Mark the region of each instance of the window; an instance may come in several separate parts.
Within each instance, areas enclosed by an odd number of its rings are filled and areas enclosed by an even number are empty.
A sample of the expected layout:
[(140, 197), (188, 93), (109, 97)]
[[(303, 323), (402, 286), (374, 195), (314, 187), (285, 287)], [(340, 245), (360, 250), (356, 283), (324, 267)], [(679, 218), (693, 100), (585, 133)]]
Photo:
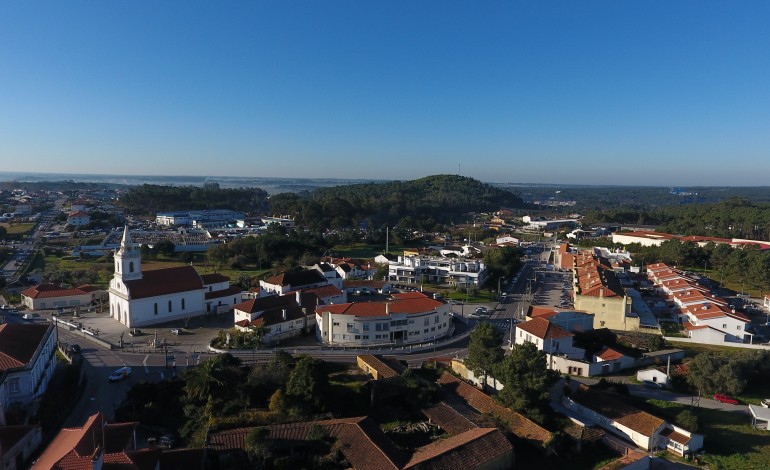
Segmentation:
[(423, 333), (426, 334), (430, 331), (426, 328), (427, 329), (424, 329)]
[(183, 297), (181, 300), (181, 309), (184, 310), (185, 308), (185, 300)]
[(436, 328), (435, 326), (431, 328), (431, 332), (435, 332)]
[(430, 318), (425, 318), (424, 321), (424, 326), (429, 326), (430, 322)]
[(360, 340), (361, 339), (360, 335), (355, 335), (355, 339), (358, 340)]
[(8, 384), (9, 392), (12, 393), (20, 393), (19, 380), (20, 379), (17, 378), (9, 380)]
[(366, 332), (367, 331), (369, 331), (370, 327), (371, 326), (367, 323), (364, 323), (362, 327), (362, 330)]
[(338, 326), (336, 327), (340, 326), (340, 323), (339, 322), (333, 322), (333, 326)]
[(158, 313), (158, 304), (156, 303), (154, 303), (154, 315), (157, 315)]
[(434, 324), (440, 323), (439, 322), (440, 320), (439, 316), (435, 316), (434, 319)]
[(346, 327), (348, 332), (349, 332), (353, 331), (353, 323), (347, 323)]
[(369, 338), (369, 335), (363, 335), (363, 339), (366, 340), (370, 339)]
[(168, 302), (168, 312), (172, 312), (172, 302), (170, 299)]
[(741, 329), (741, 325), (737, 325), (736, 327), (739, 331)]
[(134, 264), (135, 263), (131, 262), (129, 264), (129, 272), (132, 273), (134, 272)]
[(727, 325), (725, 324), (723, 324), (722, 328), (725, 329), (726, 329)]

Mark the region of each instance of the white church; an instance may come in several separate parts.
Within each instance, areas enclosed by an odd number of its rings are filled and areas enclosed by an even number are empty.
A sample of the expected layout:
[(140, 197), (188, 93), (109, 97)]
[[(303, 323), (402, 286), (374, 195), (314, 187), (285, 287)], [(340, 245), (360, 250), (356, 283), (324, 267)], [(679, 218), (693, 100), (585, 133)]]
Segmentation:
[(220, 274), (199, 275), (193, 266), (184, 266), (160, 269), (142, 272), (140, 245), (132, 242), (128, 227), (125, 227), (119, 250), (114, 254), (115, 270), (109, 289), (110, 316), (129, 328), (146, 326), (213, 313), (229, 311), (233, 305), (242, 302), (242, 292), (240, 288), (230, 285), (229, 278)]

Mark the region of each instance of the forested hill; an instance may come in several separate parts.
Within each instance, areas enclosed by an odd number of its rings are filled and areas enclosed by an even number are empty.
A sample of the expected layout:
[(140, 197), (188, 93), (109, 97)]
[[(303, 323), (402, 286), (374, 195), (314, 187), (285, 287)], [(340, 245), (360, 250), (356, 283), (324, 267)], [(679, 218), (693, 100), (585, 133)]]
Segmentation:
[(761, 240), (770, 240), (770, 204), (752, 202), (745, 198), (733, 197), (717, 203), (707, 204), (692, 204), (684, 206), (670, 206), (647, 211), (621, 210), (611, 210), (587, 214), (584, 221), (587, 225), (609, 223), (658, 225), (658, 231), (680, 235), (690, 235)]
[(225, 209), (240, 211), (247, 213), (264, 211), (267, 207), (268, 192), (258, 188), (220, 188), (217, 183), (207, 183), (201, 187), (195, 186), (171, 186), (146, 184), (134, 187), (121, 198), (120, 203), (132, 214), (154, 215), (158, 212), (180, 210)]
[(278, 214), (292, 214), (298, 224), (311, 226), (344, 227), (361, 220), (368, 219), (377, 224), (393, 224), (404, 218), (410, 217), (420, 222), (431, 220), (442, 223), (465, 222), (463, 215), (472, 212), (484, 212), (495, 211), (501, 208), (521, 208), (526, 206), (519, 196), (509, 191), (494, 187), (471, 178), (454, 175), (437, 175), (409, 181), (396, 181), (384, 183), (368, 183), (317, 189), (311, 193), (303, 195), (285, 193), (274, 196), (270, 199), (272, 211)]

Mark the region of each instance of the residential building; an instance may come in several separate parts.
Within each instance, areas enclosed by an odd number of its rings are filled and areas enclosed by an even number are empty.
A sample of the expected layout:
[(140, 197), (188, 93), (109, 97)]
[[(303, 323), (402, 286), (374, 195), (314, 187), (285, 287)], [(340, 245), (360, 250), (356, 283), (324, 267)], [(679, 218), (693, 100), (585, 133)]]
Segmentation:
[(185, 266), (143, 271), (139, 246), (132, 241), (128, 227), (125, 227), (120, 247), (114, 255), (115, 271), (109, 290), (110, 317), (130, 328), (153, 325), (179, 319), (186, 319), (211, 313), (221, 313), (229, 310), (242, 299), (240, 288), (229, 285), (229, 278), (218, 274), (200, 276), (193, 266)]
[(21, 292), (21, 304), (32, 310), (41, 310), (68, 307), (86, 306), (97, 300), (102, 298), (103, 291), (87, 284), (79, 286), (75, 288), (67, 288), (53, 284), (42, 284), (29, 288)]
[(262, 339), (264, 344), (273, 344), (285, 339), (311, 331), (314, 327), (315, 319), (314, 313), (318, 302), (318, 297), (313, 294), (295, 290), (294, 294), (266, 296), (245, 301), (234, 306), (234, 326), (242, 331), (249, 331), (258, 327), (263, 327), (267, 330)]
[(585, 332), (593, 330), (594, 316), (584, 312), (580, 312), (572, 310), (561, 310), (554, 308), (538, 306), (531, 306), (527, 314), (527, 320), (531, 320), (537, 318), (543, 318), (571, 333)]
[(203, 449), (189, 449), (167, 450), (159, 447), (149, 448), (137, 448), (136, 430), (139, 423), (108, 423), (100, 412), (89, 417), (82, 427), (62, 429), (33, 464), (31, 470), (100, 469), (125, 468), (130, 469), (175, 470), (182, 468), (186, 470), (201, 470), (205, 468), (205, 453)]
[(543, 318), (537, 318), (515, 325), (515, 344), (523, 344), (527, 342), (534, 343), (538, 350), (543, 351), (548, 355), (563, 355), (572, 358), (583, 358), (585, 354), (585, 350), (573, 346), (573, 334), (553, 323)]
[(86, 225), (90, 223), (90, 216), (87, 212), (81, 211), (75, 211), (68, 214), (67, 221), (67, 225), (74, 226), (76, 227)]
[(404, 345), (432, 341), (449, 335), (453, 328), (448, 303), (431, 298), (419, 292), (394, 294), (387, 301), (361, 302), (319, 306), (316, 310), (317, 335), (319, 340), (328, 345), (343, 346)]
[(314, 269), (301, 269), (303, 270), (287, 271), (283, 272), (264, 280), (260, 280), (260, 295), (284, 295), (292, 291), (310, 289), (320, 287), (331, 284), (341, 289), (342, 283), (341, 278), (336, 277), (332, 278), (328, 278), (318, 270)]
[(0, 425), (5, 425), (7, 412), (24, 412), (29, 415), (34, 415), (53, 375), (56, 364), (56, 352), (57, 337), (55, 325), (50, 324), (0, 324)]
[(575, 259), (573, 274), (575, 280), (574, 301), (574, 308), (594, 315), (594, 329), (606, 328), (614, 330), (632, 331), (640, 328), (640, 318), (632, 310), (633, 302), (622, 287), (612, 266), (598, 258), (589, 252), (580, 252)]
[(4, 470), (23, 470), (29, 467), (29, 460), (39, 448), (42, 442), (42, 432), (40, 426), (24, 425), (14, 425), (10, 426), (0, 426), (0, 468)]
[(613, 394), (606, 392), (595, 390), (581, 384), (574, 392), (563, 398), (563, 404), (572, 411), (597, 423), (605, 429), (633, 443), (646, 451), (653, 451), (659, 449), (665, 449), (680, 456), (701, 449), (703, 445), (703, 436), (690, 432), (668, 423), (662, 419), (626, 404)]
[(488, 277), (487, 268), (481, 259), (433, 257), (411, 254), (413, 255), (399, 257), (398, 263), (389, 263), (388, 268), (388, 280), (394, 283), (419, 284), (424, 282), (433, 284), (446, 285), (482, 286)]

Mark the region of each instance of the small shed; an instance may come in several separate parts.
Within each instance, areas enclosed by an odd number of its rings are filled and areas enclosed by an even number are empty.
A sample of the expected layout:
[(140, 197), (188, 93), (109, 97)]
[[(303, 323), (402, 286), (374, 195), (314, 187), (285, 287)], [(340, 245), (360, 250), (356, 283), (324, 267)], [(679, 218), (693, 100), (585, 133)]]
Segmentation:
[(668, 384), (668, 377), (666, 373), (656, 368), (651, 368), (647, 369), (638, 371), (636, 376), (637, 380), (642, 382), (647, 381), (653, 382), (661, 385), (667, 388)]
[(770, 430), (770, 408), (765, 408), (760, 406), (754, 405), (749, 405), (749, 410), (752, 417), (752, 421), (751, 423), (755, 428), (765, 430)]

